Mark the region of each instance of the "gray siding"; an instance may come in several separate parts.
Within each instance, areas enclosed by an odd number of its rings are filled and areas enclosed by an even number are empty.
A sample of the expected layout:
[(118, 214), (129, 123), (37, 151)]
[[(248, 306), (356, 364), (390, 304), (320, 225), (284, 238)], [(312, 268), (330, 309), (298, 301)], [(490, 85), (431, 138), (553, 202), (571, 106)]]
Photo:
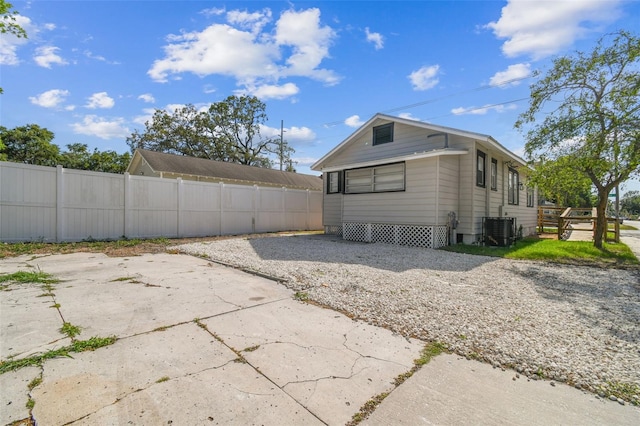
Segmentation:
[(444, 156), (438, 158), (439, 163), (438, 168), (439, 172), (438, 189), (438, 224), (446, 224), (448, 219), (449, 212), (455, 212), (459, 217), (459, 190), (460, 182), (459, 178), (460, 174), (459, 166), (460, 160), (459, 156)]
[[(389, 143), (374, 146), (372, 145), (373, 133), (372, 128), (366, 129), (360, 138), (355, 140), (336, 154), (335, 158), (330, 165), (344, 165), (412, 154), (418, 152), (428, 151), (436, 149), (440, 149), (444, 147), (444, 137), (426, 138), (431, 133), (428, 130), (398, 123), (394, 123), (394, 141)], [(449, 148), (464, 148), (468, 146), (461, 137), (449, 135)], [(380, 120), (373, 125), (376, 126), (388, 123), (385, 121)]]
[(359, 222), (431, 225), (436, 223), (436, 210), (437, 157), (406, 162), (406, 191), (398, 192), (370, 193), (362, 194), (344, 194), (343, 221), (348, 222)]
[(342, 202), (344, 195), (342, 194), (327, 194), (325, 193), (323, 197), (323, 226), (333, 226), (342, 224)]

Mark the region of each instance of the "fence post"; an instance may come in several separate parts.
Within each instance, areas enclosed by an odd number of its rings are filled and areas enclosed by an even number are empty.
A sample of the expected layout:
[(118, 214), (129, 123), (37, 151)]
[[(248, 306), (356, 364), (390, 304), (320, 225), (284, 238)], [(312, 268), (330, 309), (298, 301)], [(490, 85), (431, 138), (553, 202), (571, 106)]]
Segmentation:
[(258, 208), (259, 198), (260, 200), (259, 193), (259, 187), (256, 185), (254, 185), (253, 207), (254, 208), (252, 222), (252, 232), (255, 233), (256, 231), (257, 224), (259, 211)]
[(182, 227), (183, 229), (182, 223), (183, 217), (182, 219), (183, 199), (183, 181), (181, 177), (179, 177), (175, 180), (177, 180), (177, 231), (176, 233), (178, 238), (182, 238)]
[(219, 219), (219, 223), (220, 235), (224, 235), (223, 230), (224, 222), (223, 218), (224, 212), (224, 184), (223, 182), (219, 182), (220, 194), (220, 208), (219, 210), (220, 214)]
[(308, 188), (306, 191), (306, 217), (305, 226), (307, 231), (311, 230), (310, 229), (310, 191)]
[(64, 211), (63, 207), (64, 197), (64, 170), (61, 165), (57, 165), (56, 168), (56, 242), (62, 242), (64, 234), (64, 220), (63, 215)]
[(129, 238), (130, 216), (130, 176), (129, 172), (124, 172), (124, 189), (123, 212), (123, 235), (125, 238)]
[(285, 187), (282, 187), (282, 203), (281, 210), (282, 208), (281, 215), (281, 227), (280, 231), (285, 231), (286, 229), (286, 200), (286, 196), (287, 196)]

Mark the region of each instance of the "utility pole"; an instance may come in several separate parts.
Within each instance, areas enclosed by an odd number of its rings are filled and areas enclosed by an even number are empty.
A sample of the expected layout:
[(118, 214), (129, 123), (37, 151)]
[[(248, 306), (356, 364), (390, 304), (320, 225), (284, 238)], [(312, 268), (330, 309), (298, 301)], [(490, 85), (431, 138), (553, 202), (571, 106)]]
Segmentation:
[(284, 170), (283, 169), (283, 162), (284, 160), (283, 155), (284, 157), (283, 150), (283, 132), (284, 134), (283, 125), (283, 120), (281, 120), (281, 129), (280, 136), (279, 155), (280, 171)]

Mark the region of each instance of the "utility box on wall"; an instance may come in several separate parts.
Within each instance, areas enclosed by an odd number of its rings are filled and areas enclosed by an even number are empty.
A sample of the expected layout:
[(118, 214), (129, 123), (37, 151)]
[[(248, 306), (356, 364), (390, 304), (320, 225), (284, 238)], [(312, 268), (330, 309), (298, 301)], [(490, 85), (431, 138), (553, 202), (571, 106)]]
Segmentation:
[(516, 231), (516, 218), (508, 217), (483, 217), (483, 241), (486, 246), (509, 246), (515, 243)]

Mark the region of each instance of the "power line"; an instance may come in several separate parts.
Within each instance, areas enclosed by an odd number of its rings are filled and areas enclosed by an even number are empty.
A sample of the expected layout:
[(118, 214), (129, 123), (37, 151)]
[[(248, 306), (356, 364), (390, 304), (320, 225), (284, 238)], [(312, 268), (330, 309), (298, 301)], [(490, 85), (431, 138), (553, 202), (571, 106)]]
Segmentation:
[[(463, 94), (476, 92), (506, 85), (533, 77), (537, 75), (535, 71), (525, 76), (503, 81), (497, 84), (479, 86), (475, 88), (463, 91), (453, 93), (443, 96), (403, 106), (396, 107), (382, 111), (380, 112), (387, 113), (396, 112), (396, 111), (409, 109), (440, 101)], [(344, 120), (341, 120), (333, 122), (325, 123), (325, 126), (333, 126), (344, 123)], [(514, 100), (513, 103), (520, 100)], [(484, 107), (477, 109), (483, 109)], [(471, 111), (476, 109), (472, 109)]]

